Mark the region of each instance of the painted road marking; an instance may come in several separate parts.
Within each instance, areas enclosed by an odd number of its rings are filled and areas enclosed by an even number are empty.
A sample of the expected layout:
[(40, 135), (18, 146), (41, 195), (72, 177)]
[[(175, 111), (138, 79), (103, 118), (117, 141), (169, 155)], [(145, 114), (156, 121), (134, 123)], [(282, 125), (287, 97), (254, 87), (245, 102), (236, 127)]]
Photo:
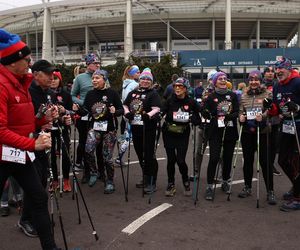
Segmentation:
[(168, 203), (164, 203), (159, 206), (151, 210), (140, 217), (134, 221), (122, 230), (122, 232), (127, 234), (130, 235), (132, 234), (144, 224), (151, 219), (167, 209), (173, 206), (173, 205)]
[[(157, 158), (157, 161), (166, 160), (166, 158), (164, 157), (160, 157), (162, 158)], [(131, 160), (130, 165), (132, 164), (136, 164), (140, 162), (138, 161), (132, 161)], [(125, 161), (126, 164), (124, 165), (127, 165), (127, 162)]]
[[(236, 184), (244, 183), (244, 180), (237, 180), (232, 182), (233, 185)], [(220, 188), (222, 184), (217, 184), (216, 187), (219, 188)], [(253, 178), (252, 181), (257, 181), (257, 178)]]

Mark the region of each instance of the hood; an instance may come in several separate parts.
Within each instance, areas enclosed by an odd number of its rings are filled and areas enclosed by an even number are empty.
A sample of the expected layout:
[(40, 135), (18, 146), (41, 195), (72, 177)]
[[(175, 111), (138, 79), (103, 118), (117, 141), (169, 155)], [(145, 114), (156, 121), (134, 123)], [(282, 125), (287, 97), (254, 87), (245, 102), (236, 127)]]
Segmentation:
[(137, 82), (133, 79), (127, 79), (123, 80), (123, 86), (122, 86), (124, 90), (129, 84), (134, 83), (136, 84)]

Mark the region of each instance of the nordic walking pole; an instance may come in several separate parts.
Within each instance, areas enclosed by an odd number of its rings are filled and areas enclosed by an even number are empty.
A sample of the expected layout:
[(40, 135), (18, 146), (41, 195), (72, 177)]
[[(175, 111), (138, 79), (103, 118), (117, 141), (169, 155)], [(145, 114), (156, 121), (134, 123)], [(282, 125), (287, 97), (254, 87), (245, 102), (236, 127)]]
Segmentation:
[(142, 197), (144, 197), (144, 193), (145, 179), (144, 173), (145, 169), (145, 124), (143, 124), (143, 143), (142, 141), (143, 145), (142, 160)]
[(127, 123), (128, 135), (128, 144), (129, 142), (128, 149), (128, 153), (127, 157), (128, 155), (127, 162), (127, 169), (126, 184), (126, 190), (128, 196), (128, 192), (129, 178), (129, 173), (130, 157), (130, 147), (132, 135), (131, 132), (131, 126), (129, 122)]
[[(99, 236), (98, 236), (93, 223), (90, 213), (87, 206), (86, 202), (79, 184), (77, 176), (74, 168), (72, 168), (73, 176), (75, 179), (78, 189), (80, 195), (85, 208), (88, 216), (89, 221), (91, 225), (93, 231), (92, 233), (94, 236), (96, 241), (99, 240)], [(60, 132), (61, 142), (62, 140), (62, 145), (64, 146), (66, 150), (66, 154), (69, 159), (70, 159), (70, 155), (67, 149), (67, 147), (65, 143), (61, 133)], [(62, 131), (60, 126), (58, 125), (59, 130)]]
[[(116, 138), (117, 149), (118, 153), (118, 157), (120, 161), (121, 174), (122, 178), (123, 185), (125, 197), (125, 201), (128, 202), (127, 192), (127, 188), (126, 187), (124, 173), (123, 169), (122, 156), (120, 151), (120, 147), (118, 139)], [(117, 134), (116, 128), (116, 124), (115, 121), (116, 117), (114, 115), (113, 117), (113, 122), (115, 129), (115, 133)]]
[(260, 151), (259, 149), (260, 145), (260, 137), (259, 139), (260, 133), (260, 129), (259, 125), (260, 125), (258, 122), (257, 131), (257, 203), (256, 207), (259, 208), (259, 184), (260, 178), (259, 180), (260, 172), (259, 159), (260, 157), (259, 158)]
[(291, 112), (291, 114), (293, 125), (295, 132), (296, 139), (298, 152), (300, 156), (300, 145), (298, 135), (297, 129), (294, 117), (294, 112)]
[(204, 154), (206, 149), (207, 143), (207, 139), (206, 141), (205, 134), (206, 122), (205, 120), (203, 131), (202, 138), (203, 136), (201, 143), (202, 144), (201, 148), (201, 152), (199, 164), (197, 167), (197, 174), (196, 178), (194, 175), (194, 177), (196, 180), (193, 185), (194, 186), (193, 190), (195, 194), (194, 195), (194, 205), (196, 206), (198, 200), (198, 196), (200, 183), (200, 172), (203, 159)]
[(193, 125), (193, 169), (194, 181), (197, 181), (195, 180), (196, 172), (196, 155), (195, 157), (196, 149), (196, 126)]
[(59, 154), (59, 164), (60, 178), (59, 183), (60, 181), (60, 197), (62, 197), (63, 191), (63, 176), (62, 163), (63, 165), (62, 156), (62, 142), (63, 141), (59, 140), (60, 147)]
[(267, 150), (267, 185), (268, 189), (267, 187), (267, 192), (271, 191), (269, 189), (270, 185), (269, 181), (270, 171), (270, 150), (269, 145), (270, 147), (269, 143), (270, 141), (269, 130), (270, 126), (269, 121), (269, 117), (267, 113), (266, 123), (267, 127), (266, 143), (267, 145), (266, 144)]
[(74, 176), (75, 170), (76, 152), (76, 116), (74, 119), (74, 128), (73, 133), (74, 131), (73, 140), (73, 161), (72, 168), (73, 176), (72, 180), (73, 184), (72, 197), (72, 199), (73, 201), (75, 196), (76, 202), (77, 211), (78, 217), (78, 224), (81, 224), (81, 217), (79, 205), (78, 192), (77, 184), (76, 179)]
[(235, 154), (234, 163), (233, 163), (231, 179), (227, 201), (230, 201), (230, 197), (231, 195), (233, 182), (235, 171), (238, 155), (239, 150), (240, 146), (242, 132), (243, 128), (243, 123), (240, 127), (239, 136), (237, 144), (237, 146)]
[[(68, 250), (68, 246), (67, 244), (65, 232), (63, 223), (62, 218), (61, 212), (60, 210), (59, 203), (56, 191), (57, 190), (53, 188), (53, 174), (51, 166), (49, 169), (50, 177), (50, 184), (52, 196), (54, 195), (54, 197), (56, 205), (56, 209), (58, 214), (61, 230), (65, 247), (66, 250)], [(51, 216), (52, 218), (52, 230), (54, 234), (54, 227), (53, 212)], [(53, 209), (53, 202), (52, 204), (52, 211)]]

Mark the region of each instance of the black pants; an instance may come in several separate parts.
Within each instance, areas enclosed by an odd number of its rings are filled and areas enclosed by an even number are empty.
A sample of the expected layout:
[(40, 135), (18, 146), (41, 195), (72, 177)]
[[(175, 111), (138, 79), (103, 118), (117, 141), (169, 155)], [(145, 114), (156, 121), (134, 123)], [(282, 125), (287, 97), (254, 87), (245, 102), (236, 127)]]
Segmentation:
[(270, 135), (269, 144), (271, 148), (270, 153), (270, 161), (273, 166), (274, 166), (275, 159), (279, 148), (279, 125), (272, 125), (272, 129)]
[(212, 136), (209, 140), (209, 146), (210, 154), (208, 166), (207, 171), (207, 183), (209, 184), (213, 184), (214, 179), (216, 172), (217, 165), (219, 164), (220, 158), (220, 157), (222, 157), (223, 167), (222, 170), (222, 176), (225, 181), (230, 179), (231, 168), (233, 155), (236, 142), (236, 140), (224, 140), (223, 145), (223, 149), (222, 156), (221, 155), (222, 147), (222, 137), (219, 133), (218, 136)]
[[(246, 185), (251, 188), (252, 186), (253, 171), (254, 157), (255, 153), (257, 150), (257, 133), (253, 134), (247, 133), (242, 133), (241, 140), (242, 147), (243, 151), (244, 164), (243, 168), (245, 184)], [(270, 148), (268, 144), (267, 146), (267, 141), (266, 134), (260, 134), (259, 155), (259, 163), (262, 170), (263, 176), (265, 182), (266, 190), (269, 191), (273, 191), (273, 165), (270, 160), (268, 167), (267, 160), (267, 151), (268, 149), (270, 154)]]
[[(60, 131), (58, 130), (52, 130), (51, 133), (52, 142), (51, 153), (51, 166), (53, 175), (53, 179), (57, 181), (58, 179), (57, 163), (56, 158), (57, 160), (56, 152), (62, 150), (62, 164), (63, 178), (65, 179), (69, 179), (69, 175), (71, 163), (69, 158), (68, 156), (70, 144), (70, 138), (69, 133), (67, 127), (62, 130), (63, 141), (64, 139), (64, 144), (61, 144)], [(67, 152), (66, 150), (67, 147)]]
[(178, 147), (176, 148), (165, 148), (167, 155), (167, 165), (168, 179), (168, 183), (175, 183), (175, 165), (177, 161), (177, 163), (179, 167), (179, 170), (181, 174), (183, 183), (189, 180), (188, 173), (188, 167), (185, 160), (187, 152), (188, 147)]
[(48, 198), (47, 194), (43, 186), (36, 170), (31, 163), (27, 163), (26, 165), (14, 163), (1, 163), (0, 170), (0, 197), (2, 194), (4, 185), (8, 177), (10, 176), (14, 177), (23, 190), (27, 197), (27, 202), (31, 204), (31, 212), (33, 215), (33, 223), (38, 233), (42, 247), (45, 250), (52, 249), (56, 247), (53, 236), (51, 232), (51, 224), (48, 209), (48, 203), (47, 205)]
[(146, 179), (146, 183), (150, 185), (150, 177), (152, 177), (152, 183), (155, 184), (156, 182), (157, 175), (158, 169), (158, 164), (155, 154), (154, 156), (154, 151), (156, 139), (156, 129), (148, 129), (145, 133), (145, 142), (143, 146), (143, 142), (144, 138), (143, 133), (143, 126), (136, 125), (132, 125), (132, 136), (134, 147), (140, 163), (140, 164), (143, 169), (143, 158), (144, 156), (145, 166), (144, 164), (143, 174), (147, 177)]
[(300, 161), (298, 149), (295, 135), (285, 134), (287, 133), (280, 133), (280, 144), (278, 162), (281, 167), (292, 183), (293, 184), (293, 188), (294, 196), (298, 198), (300, 198)]
[[(79, 139), (76, 155), (77, 156), (76, 161), (76, 163), (80, 164), (83, 160), (84, 162), (85, 148), (85, 144), (86, 142), (88, 129), (89, 123), (88, 121), (78, 120), (76, 122), (76, 128), (78, 129)], [(88, 177), (89, 175), (89, 169), (86, 169), (85, 167), (85, 173)]]
[[(35, 168), (36, 171), (38, 175), (40, 181), (44, 189), (45, 190), (46, 190), (47, 184), (48, 170), (50, 166), (49, 165), (48, 157), (45, 152), (37, 152), (35, 161), (32, 163), (32, 167)], [(21, 220), (26, 221), (34, 222), (33, 218), (34, 216), (32, 212), (32, 205), (29, 198), (28, 199), (28, 195), (24, 191), (24, 204), (21, 217)]]

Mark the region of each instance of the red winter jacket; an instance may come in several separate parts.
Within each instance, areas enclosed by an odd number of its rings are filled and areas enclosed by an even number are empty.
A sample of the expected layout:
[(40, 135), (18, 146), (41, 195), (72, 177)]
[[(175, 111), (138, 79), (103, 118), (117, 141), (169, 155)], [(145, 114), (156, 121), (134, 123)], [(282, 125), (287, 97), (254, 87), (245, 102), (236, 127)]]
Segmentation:
[(35, 131), (36, 125), (42, 125), (43, 121), (39, 121), (35, 118), (34, 109), (28, 89), (34, 76), (30, 74), (25, 75), (21, 84), (16, 75), (0, 64), (0, 162), (2, 158), (2, 144), (24, 150), (34, 151), (35, 147), (35, 139), (29, 138), (29, 134)]

